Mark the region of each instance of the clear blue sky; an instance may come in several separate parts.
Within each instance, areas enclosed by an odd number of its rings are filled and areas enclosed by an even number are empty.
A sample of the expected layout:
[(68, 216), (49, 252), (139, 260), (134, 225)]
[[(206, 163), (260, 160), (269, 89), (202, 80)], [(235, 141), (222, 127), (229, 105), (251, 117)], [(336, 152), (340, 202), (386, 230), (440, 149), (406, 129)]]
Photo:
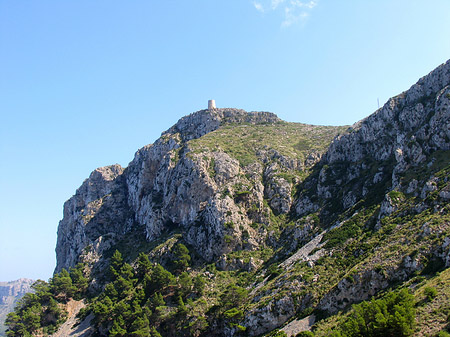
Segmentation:
[(368, 115), (389, 98), (407, 89), (421, 77), (450, 58), (450, 0), (417, 1), (413, 0), (341, 1), (253, 0), (166, 0), (101, 1), (93, 0), (61, 1), (0, 0), (0, 282), (22, 277), (48, 279), (52, 274), (55, 263), (56, 232), (64, 203), (96, 167), (117, 163), (126, 166), (138, 148), (152, 142), (182, 116), (206, 107), (208, 99), (215, 99), (218, 106), (276, 112), (283, 120), (316, 124), (351, 124)]

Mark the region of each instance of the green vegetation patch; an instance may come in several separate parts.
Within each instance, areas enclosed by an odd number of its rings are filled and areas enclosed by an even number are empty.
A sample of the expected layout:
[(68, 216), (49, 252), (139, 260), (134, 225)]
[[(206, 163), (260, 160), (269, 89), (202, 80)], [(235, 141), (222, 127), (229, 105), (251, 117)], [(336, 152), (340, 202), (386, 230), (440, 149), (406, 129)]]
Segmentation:
[(226, 125), (217, 130), (207, 134), (200, 138), (190, 141), (190, 147), (194, 152), (199, 153), (206, 151), (223, 151), (227, 153), (238, 160), (242, 166), (246, 166), (257, 160), (257, 151), (267, 149), (274, 149), (282, 155), (295, 158), (299, 157), (304, 158), (313, 151), (324, 151), (335, 136), (339, 133), (345, 131), (346, 127), (326, 126), (316, 126), (298, 123), (278, 122), (280, 123), (257, 125), (246, 124), (240, 125)]
[(416, 317), (417, 325), (414, 335), (417, 336), (433, 336), (442, 331), (448, 333), (450, 326), (450, 269), (448, 268), (432, 277), (428, 279), (422, 277), (423, 280), (416, 289), (414, 293), (417, 305), (417, 313)]

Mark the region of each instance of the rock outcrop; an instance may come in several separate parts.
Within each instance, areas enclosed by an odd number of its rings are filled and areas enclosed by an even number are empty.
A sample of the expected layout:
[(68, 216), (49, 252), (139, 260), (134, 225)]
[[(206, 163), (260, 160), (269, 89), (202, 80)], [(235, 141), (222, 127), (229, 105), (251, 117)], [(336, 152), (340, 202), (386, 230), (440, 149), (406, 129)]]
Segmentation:
[[(272, 148), (261, 149), (257, 154), (258, 160), (246, 167), (221, 148), (198, 151), (190, 145), (192, 141), (228, 125), (265, 125), (283, 123), (275, 114), (266, 112), (248, 112), (237, 109), (215, 109), (199, 111), (181, 119), (154, 143), (140, 149), (126, 169), (116, 165), (100, 168), (94, 171), (71, 198), (64, 204), (64, 217), (58, 227), (57, 258), (57, 272), (74, 266), (82, 256), (85, 261), (99, 260), (105, 250), (125, 234), (137, 228), (143, 228), (142, 235), (149, 241), (159, 238), (163, 232), (176, 228), (182, 231), (186, 242), (193, 246), (204, 260), (212, 261), (231, 251), (244, 248), (252, 250), (263, 242), (267, 233), (258, 232), (249, 225), (255, 222), (268, 223), (267, 211), (264, 200), (268, 198), (270, 207), (277, 213), (288, 213), (293, 203), (292, 195), (294, 181), (289, 181), (280, 173), (300, 172), (314, 163), (311, 158), (320, 158), (320, 152), (315, 148), (308, 152), (304, 164), (297, 158), (288, 158)], [(337, 133), (338, 128), (329, 127), (328, 142)], [(307, 126), (310, 133), (315, 127)]]
[(127, 190), (123, 176), (123, 169), (119, 164), (106, 167), (99, 168), (92, 172), (89, 178), (85, 180), (74, 196), (64, 204), (64, 216), (59, 225), (58, 230), (56, 252), (57, 262), (56, 271), (60, 272), (62, 268), (68, 269), (76, 264), (83, 253), (99, 254), (108, 246), (108, 242), (113, 238), (130, 230), (133, 220), (128, 208), (127, 199)]
[[(304, 182), (300, 196), (296, 201), (296, 211), (299, 217), (322, 208), (324, 216), (336, 214), (353, 206), (359, 200), (378, 197), (380, 190), (387, 192), (398, 187), (403, 173), (415, 167), (426, 164), (432, 152), (450, 149), (450, 62), (448, 61), (420, 80), (407, 91), (389, 100), (384, 106), (368, 117), (354, 124), (346, 133), (336, 137), (316, 168), (316, 173)], [(419, 188), (412, 183), (407, 187), (402, 187), (405, 191)], [(428, 191), (432, 187), (428, 185), (422, 187)]]

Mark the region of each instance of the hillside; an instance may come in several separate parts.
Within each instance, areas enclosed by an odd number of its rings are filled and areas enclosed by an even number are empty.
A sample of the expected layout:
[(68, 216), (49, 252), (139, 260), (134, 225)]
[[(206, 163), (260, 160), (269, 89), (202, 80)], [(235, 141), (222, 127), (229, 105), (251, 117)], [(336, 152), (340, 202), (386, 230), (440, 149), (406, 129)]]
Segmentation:
[(9, 312), (13, 311), (14, 307), (17, 302), (23, 295), (31, 290), (31, 285), (34, 281), (27, 279), (20, 279), (15, 281), (5, 282), (0, 282), (0, 336), (4, 336), (5, 330), (4, 324), (6, 317)]
[[(282, 121), (273, 113), (226, 109), (201, 110), (181, 119), (154, 143), (139, 150), (126, 169), (116, 165), (96, 169), (64, 206), (64, 216), (58, 227), (56, 276), (20, 309), (10, 327), (14, 330), (20, 325), (19, 317), (30, 307), (39, 307), (35, 315), (48, 311), (51, 303), (86, 298), (88, 304), (79, 317), (90, 321), (94, 333), (107, 336), (234, 336), (283, 335), (279, 328), (291, 335), (307, 330), (318, 336), (357, 336), (363, 310), (380, 310), (376, 319), (378, 336), (435, 335), (448, 328), (448, 268), (450, 264), (450, 60), (421, 79), (407, 91), (391, 99), (373, 114), (350, 127), (316, 126)], [(63, 320), (41, 320), (43, 326), (32, 326), (33, 332), (54, 331)]]

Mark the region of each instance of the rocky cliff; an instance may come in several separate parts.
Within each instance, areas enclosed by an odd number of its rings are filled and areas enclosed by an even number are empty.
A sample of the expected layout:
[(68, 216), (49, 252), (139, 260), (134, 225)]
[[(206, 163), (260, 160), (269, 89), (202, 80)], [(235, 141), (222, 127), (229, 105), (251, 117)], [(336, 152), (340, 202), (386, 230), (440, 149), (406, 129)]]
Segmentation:
[[(421, 79), (407, 91), (391, 99), (375, 113), (349, 127), (316, 126), (282, 121), (272, 113), (225, 109), (201, 110), (181, 119), (152, 144), (139, 149), (126, 169), (116, 165), (96, 169), (64, 206), (64, 216), (59, 225), (57, 248), (57, 272), (81, 262), (87, 263), (98, 292), (107, 280), (101, 278), (114, 249), (119, 249), (136, 269), (136, 256), (141, 251), (154, 262), (170, 269), (177, 241), (188, 245), (192, 260), (188, 275), (205, 277), (208, 287), (202, 298), (190, 297), (192, 313), (185, 318), (187, 326), (201, 326), (192, 335), (235, 336), (244, 330), (251, 336), (267, 333), (296, 317), (310, 317), (305, 321), (314, 323), (310, 312), (321, 318), (348, 309), (350, 305), (378, 294), (387, 288), (421, 281), (417, 275), (431, 275), (450, 266), (450, 208), (450, 60)], [(175, 304), (170, 291), (166, 290), (165, 299), (169, 304), (164, 317), (154, 323), (164, 335), (171, 336), (184, 330), (171, 325)], [(226, 311), (219, 308), (227, 294), (227, 287), (237, 284), (249, 291), (245, 301)]]
[[(322, 211), (334, 214), (349, 208), (370, 194), (374, 197), (381, 196), (379, 189), (386, 191), (401, 187), (404, 174), (415, 167), (427, 164), (431, 154), (437, 151), (445, 151), (450, 149), (450, 122), (448, 112), (450, 100), (450, 67), (448, 61), (420, 80), (407, 91), (391, 99), (380, 109), (368, 117), (354, 124), (346, 135), (341, 135), (332, 142), (322, 161), (316, 168), (316, 172), (304, 185), (296, 206), (297, 215), (302, 215), (325, 206)], [(419, 187), (413, 181), (411, 186), (402, 186), (417, 193)], [(315, 198), (316, 202), (310, 200)]]
[[(143, 234), (150, 241), (157, 239), (163, 232), (175, 227), (183, 231), (186, 242), (192, 245), (204, 260), (210, 261), (236, 249), (257, 247), (266, 237), (250, 226), (253, 222), (267, 222), (268, 206), (263, 203), (268, 199), (269, 205), (276, 213), (288, 213), (293, 203), (292, 192), (294, 181), (282, 176), (283, 171), (294, 178), (309, 168), (319, 159), (327, 144), (343, 128), (314, 126), (282, 122), (275, 114), (264, 112), (247, 112), (236, 109), (201, 110), (183, 118), (165, 133), (153, 144), (144, 147), (137, 152), (133, 160), (125, 170), (118, 165), (100, 168), (94, 171), (71, 198), (64, 204), (64, 217), (58, 228), (57, 257), (56, 271), (74, 266), (81, 255), (96, 259), (120, 237), (136, 228), (144, 228)], [(271, 130), (282, 133), (287, 140), (294, 143), (279, 144), (273, 148), (257, 143), (246, 149), (254, 157), (248, 162), (239, 162), (240, 157), (232, 156), (235, 149), (225, 148), (237, 139), (226, 139), (237, 135), (214, 133), (218, 129), (229, 132), (237, 128), (263, 134)], [(318, 142), (309, 148), (295, 148), (302, 139), (316, 138)], [(244, 244), (242, 236), (245, 231), (247, 240)], [(231, 240), (224, 241), (225, 235), (231, 236)], [(211, 139), (201, 139), (208, 134)]]

